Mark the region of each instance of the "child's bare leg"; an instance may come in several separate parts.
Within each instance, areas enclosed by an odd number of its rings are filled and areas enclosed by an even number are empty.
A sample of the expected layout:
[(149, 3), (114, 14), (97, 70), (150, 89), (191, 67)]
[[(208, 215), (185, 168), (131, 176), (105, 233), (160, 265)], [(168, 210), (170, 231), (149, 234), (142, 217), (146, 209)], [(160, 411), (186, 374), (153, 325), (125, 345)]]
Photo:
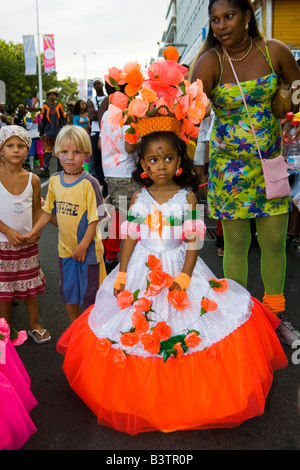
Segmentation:
[(66, 308), (68, 315), (70, 323), (71, 323), (78, 318), (79, 314), (79, 305), (77, 304), (66, 304)]
[(9, 325), (10, 323), (10, 317), (12, 306), (12, 302), (0, 302), (0, 317), (5, 319), (6, 320)]
[[(29, 325), (31, 330), (38, 330), (41, 334), (44, 330), (45, 329), (40, 326), (38, 319), (38, 301), (37, 297), (33, 298), (30, 298), (24, 301), (28, 315)], [(48, 331), (44, 334), (43, 338), (46, 339), (50, 337), (50, 333)], [(36, 332), (34, 332), (34, 334), (38, 340), (41, 339), (41, 335), (40, 335)]]

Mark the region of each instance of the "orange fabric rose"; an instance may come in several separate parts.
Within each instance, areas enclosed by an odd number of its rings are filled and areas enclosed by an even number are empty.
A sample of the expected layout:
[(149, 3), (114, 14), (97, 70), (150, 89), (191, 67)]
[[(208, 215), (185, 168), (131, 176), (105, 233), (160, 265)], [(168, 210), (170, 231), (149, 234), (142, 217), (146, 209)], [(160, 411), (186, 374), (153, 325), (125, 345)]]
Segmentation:
[(123, 67), (121, 76), (123, 80), (127, 83), (125, 90), (126, 94), (131, 97), (136, 95), (138, 92), (142, 87), (144, 81), (144, 77), (140, 71), (141, 65), (135, 62), (132, 62), (127, 64)]
[(172, 306), (176, 308), (177, 310), (182, 311), (190, 307), (190, 304), (186, 291), (178, 290), (173, 290), (168, 293), (168, 300)]
[(99, 351), (101, 355), (106, 356), (108, 355), (111, 349), (111, 341), (106, 338), (99, 338), (97, 342), (97, 348)]
[(134, 345), (138, 344), (139, 340), (139, 337), (137, 333), (133, 332), (126, 332), (121, 335), (120, 341), (123, 346), (133, 347)]
[(119, 348), (117, 349), (116, 349), (113, 357), (113, 361), (116, 366), (120, 368), (125, 368), (127, 360), (125, 353)]
[(146, 318), (144, 314), (140, 312), (136, 311), (135, 311), (132, 316), (131, 318), (132, 324), (135, 329), (135, 332), (139, 334), (144, 333), (146, 333), (149, 329), (149, 323)]
[(127, 308), (133, 303), (134, 299), (133, 293), (130, 291), (125, 289), (118, 294), (117, 300), (117, 304), (121, 309), (122, 310)]
[(177, 351), (176, 358), (180, 358), (183, 354), (182, 344), (180, 342), (176, 342), (178, 343), (174, 344), (173, 348)]
[(208, 311), (212, 311), (216, 310), (218, 306), (216, 302), (207, 298), (203, 297), (201, 301), (201, 312), (202, 314), (207, 312)]
[(125, 94), (118, 91), (109, 96), (110, 103), (119, 108), (123, 110), (127, 108), (128, 103), (129, 99)]
[(147, 333), (142, 335), (141, 340), (145, 350), (153, 354), (158, 354), (160, 350), (160, 342), (158, 339), (158, 338), (151, 334), (150, 334)]
[(172, 284), (174, 280), (174, 278), (161, 270), (154, 270), (149, 273), (149, 279), (151, 284), (159, 286), (162, 290), (162, 288), (171, 287)]
[(226, 279), (222, 279), (220, 280), (212, 278), (212, 279), (209, 280), (209, 283), (212, 288), (213, 289), (217, 292), (221, 292), (221, 293), (225, 292), (228, 288), (228, 282)]
[(130, 144), (136, 144), (138, 140), (139, 137), (138, 134), (135, 133), (135, 134), (130, 133), (126, 131), (124, 135), (124, 137), (125, 141), (129, 143)]
[(214, 347), (209, 347), (206, 351), (205, 358), (205, 362), (212, 364), (215, 363), (217, 356), (216, 349), (215, 351)]
[(161, 260), (159, 260), (156, 256), (152, 255), (149, 255), (148, 258), (147, 263), (150, 269), (152, 270), (156, 270), (161, 269)]
[(141, 95), (143, 99), (144, 100), (149, 101), (147, 102), (152, 103), (157, 100), (157, 93), (149, 88), (148, 87), (144, 87), (141, 91)]
[(142, 297), (136, 302), (135, 307), (136, 311), (142, 312), (146, 312), (149, 311), (150, 308), (153, 302), (153, 301), (146, 298), (147, 297)]
[(165, 59), (169, 60), (173, 60), (177, 62), (178, 62), (180, 56), (178, 50), (173, 46), (168, 46), (162, 53)]
[(158, 322), (152, 331), (154, 336), (161, 341), (164, 341), (169, 339), (171, 335), (171, 327), (164, 321), (160, 321), (162, 322)]
[(150, 285), (148, 287), (144, 294), (145, 296), (149, 297), (154, 296), (160, 293), (161, 288), (157, 285), (148, 284)]
[(132, 116), (134, 116), (138, 118), (141, 118), (145, 116), (149, 108), (149, 103), (148, 101), (144, 101), (138, 98), (134, 98), (130, 103), (128, 107), (128, 114)]
[(113, 87), (115, 87), (115, 85), (116, 83), (120, 85), (126, 84), (125, 83), (121, 76), (122, 71), (116, 67), (112, 67), (108, 69), (108, 75), (105, 75), (104, 78), (107, 83)]
[(200, 337), (194, 332), (189, 332), (185, 337), (184, 341), (186, 345), (186, 346), (191, 348), (195, 347), (202, 341)]

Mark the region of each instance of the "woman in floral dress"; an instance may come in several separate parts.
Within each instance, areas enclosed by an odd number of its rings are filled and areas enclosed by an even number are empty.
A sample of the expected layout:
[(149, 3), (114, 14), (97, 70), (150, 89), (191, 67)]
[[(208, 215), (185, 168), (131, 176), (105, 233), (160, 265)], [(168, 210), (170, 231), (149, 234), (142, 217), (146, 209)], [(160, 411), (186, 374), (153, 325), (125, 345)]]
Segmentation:
[(279, 122), (272, 112), (271, 101), (277, 89), (279, 78), (289, 83), (300, 79), (300, 71), (290, 50), (281, 42), (274, 40), (265, 42), (258, 30), (251, 2), (247, 0), (210, 0), (209, 5), (210, 26), (207, 39), (193, 72), (193, 80), (197, 78), (202, 80), (205, 92), (211, 99), (215, 115), (214, 127), (211, 135), (208, 194), (208, 213), (210, 217), (222, 220), (224, 236), (224, 252), (223, 265), (225, 277), (233, 279), (245, 287), (247, 286), (248, 270), (248, 253), (251, 241), (250, 219), (255, 218), (259, 245), (261, 250), (261, 273), (265, 292), (263, 301), (266, 306), (280, 317), (282, 322), (278, 332), (282, 341), (290, 346), (300, 335), (288, 319), (285, 312), (284, 288), (286, 269), (285, 245), (290, 206), (290, 196), (267, 200), (262, 168), (251, 126), (243, 100), (229, 63), (229, 58), (232, 60), (246, 100), (263, 158), (274, 158), (280, 154), (281, 142)]

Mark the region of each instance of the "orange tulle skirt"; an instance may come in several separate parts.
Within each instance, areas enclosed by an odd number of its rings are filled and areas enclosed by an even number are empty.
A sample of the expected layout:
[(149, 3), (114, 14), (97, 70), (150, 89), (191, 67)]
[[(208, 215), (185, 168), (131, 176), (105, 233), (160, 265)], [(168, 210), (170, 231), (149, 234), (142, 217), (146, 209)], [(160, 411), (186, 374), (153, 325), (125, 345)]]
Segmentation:
[(257, 300), (253, 299), (254, 305), (252, 314), (249, 320), (226, 337), (206, 350), (182, 356), (176, 359), (170, 358), (164, 363), (160, 357), (144, 357), (127, 355), (125, 367), (118, 367), (114, 361), (112, 352), (106, 356), (99, 353), (97, 346), (98, 339), (89, 327), (88, 320), (91, 307), (84, 312), (66, 331), (58, 341), (57, 350), (65, 356), (63, 368), (71, 387), (96, 415), (99, 423), (129, 434), (158, 430), (165, 432), (180, 430), (231, 427), (237, 426), (246, 420), (264, 413), (265, 401), (272, 384), (274, 371), (287, 366), (287, 360), (275, 332), (280, 321)]

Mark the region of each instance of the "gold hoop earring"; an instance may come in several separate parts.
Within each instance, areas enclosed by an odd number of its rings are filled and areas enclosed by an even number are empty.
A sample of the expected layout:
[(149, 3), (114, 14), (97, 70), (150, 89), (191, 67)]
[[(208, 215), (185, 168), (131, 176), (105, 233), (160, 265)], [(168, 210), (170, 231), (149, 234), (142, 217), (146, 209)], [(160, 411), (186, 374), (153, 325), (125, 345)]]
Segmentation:
[(250, 24), (246, 23), (246, 28), (245, 26), (246, 32), (249, 28), (249, 25)]

